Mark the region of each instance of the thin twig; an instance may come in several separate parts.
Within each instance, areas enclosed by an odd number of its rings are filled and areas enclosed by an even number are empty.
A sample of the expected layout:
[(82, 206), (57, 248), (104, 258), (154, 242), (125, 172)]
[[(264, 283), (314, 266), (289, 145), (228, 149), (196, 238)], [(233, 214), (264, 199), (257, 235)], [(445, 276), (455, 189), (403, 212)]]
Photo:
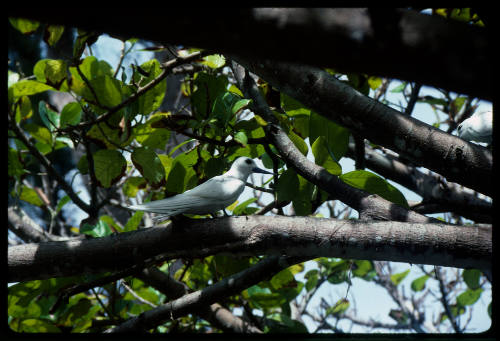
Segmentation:
[(38, 159), (45, 168), (50, 175), (53, 176), (61, 187), (77, 206), (87, 213), (91, 211), (91, 206), (82, 201), (78, 195), (74, 192), (72, 188), (64, 179), (53, 167), (50, 161), (35, 147), (33, 145), (24, 134), (21, 129), (15, 121), (8, 114), (8, 122), (12, 130), (18, 139), (25, 144), (28, 149), (33, 156)]

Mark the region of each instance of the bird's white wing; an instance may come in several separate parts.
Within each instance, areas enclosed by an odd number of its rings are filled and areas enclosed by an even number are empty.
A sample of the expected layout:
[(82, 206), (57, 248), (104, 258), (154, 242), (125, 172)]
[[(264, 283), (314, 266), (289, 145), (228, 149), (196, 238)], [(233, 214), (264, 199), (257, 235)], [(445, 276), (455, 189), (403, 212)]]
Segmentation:
[(221, 209), (235, 201), (245, 187), (245, 183), (239, 179), (231, 177), (217, 176), (208, 180), (204, 183), (192, 189), (180, 194), (164, 199), (142, 204), (129, 206), (128, 208), (134, 210), (139, 210), (167, 215), (171, 216), (182, 213), (208, 213)]
[(192, 197), (199, 197), (207, 199), (218, 200), (227, 200), (235, 196), (239, 196), (244, 189), (245, 183), (239, 179), (232, 177), (222, 176), (216, 176), (210, 179), (196, 187), (183, 193), (185, 195)]

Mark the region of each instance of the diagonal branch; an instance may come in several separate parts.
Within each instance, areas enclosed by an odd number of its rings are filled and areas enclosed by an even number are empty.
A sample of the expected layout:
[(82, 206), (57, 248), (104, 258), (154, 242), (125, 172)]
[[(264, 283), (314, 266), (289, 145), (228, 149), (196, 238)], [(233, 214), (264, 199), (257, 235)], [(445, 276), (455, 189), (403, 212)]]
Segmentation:
[(486, 148), (463, 140), (422, 122), (363, 95), (348, 85), (340, 81), (322, 69), (311, 66), (265, 60), (252, 60), (238, 56), (233, 59), (281, 91), (296, 99), (315, 112), (351, 130), (351, 132), (362, 136), (372, 142), (393, 150), (409, 159), (417, 165), (422, 166), (441, 174), (448, 179), (488, 195), (493, 194), (492, 177), (492, 153)]
[(249, 287), (257, 283), (270, 277), (270, 275), (280, 271), (294, 264), (307, 260), (307, 257), (302, 257), (270, 256), (257, 264), (236, 274), (226, 278), (204, 289), (185, 295), (180, 298), (151, 310), (147, 311), (136, 317), (131, 319), (107, 332), (121, 332), (142, 331), (150, 329), (159, 325), (170, 319), (174, 319), (189, 313), (201, 306), (210, 304), (225, 297), (236, 294)]
[(317, 165), (306, 158), (296, 147), (290, 139), (270, 110), (267, 104), (261, 95), (257, 86), (250, 76), (245, 76), (245, 72), (242, 67), (233, 62), (233, 72), (241, 88), (247, 97), (253, 100), (252, 105), (253, 111), (269, 122), (264, 128), (267, 137), (277, 148), (285, 162), (295, 169), (299, 174), (312, 183), (324, 190), (330, 193), (331, 197), (335, 199), (339, 199), (347, 205), (357, 210), (362, 219), (395, 220), (399, 221), (428, 222), (434, 220), (406, 209), (384, 199), (377, 195), (371, 195), (366, 192), (348, 185), (327, 171), (322, 167)]
[(91, 206), (87, 204), (74, 192), (72, 188), (64, 179), (54, 168), (49, 160), (30, 142), (16, 122), (8, 115), (9, 126), (20, 141), (25, 144), (28, 149), (33, 156), (40, 161), (50, 175), (55, 178), (58, 183), (65, 192), (79, 208), (88, 213), (90, 212)]

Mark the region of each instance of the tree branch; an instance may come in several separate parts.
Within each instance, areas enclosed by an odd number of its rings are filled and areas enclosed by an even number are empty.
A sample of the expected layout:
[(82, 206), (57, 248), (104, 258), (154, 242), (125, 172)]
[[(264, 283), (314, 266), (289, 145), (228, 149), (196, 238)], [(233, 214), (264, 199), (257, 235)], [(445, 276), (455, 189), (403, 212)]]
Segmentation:
[[(423, 197), (424, 201), (432, 205), (433, 209), (439, 208), (442, 211), (423, 210), (420, 208), (412, 208), (412, 210), (422, 214), (428, 213), (445, 212), (451, 211), (478, 222), (487, 223), (492, 223), (492, 203), (477, 197), (472, 190), (465, 188), (455, 183), (447, 182), (445, 188), (443, 188), (443, 182), (440, 176), (436, 174), (426, 174), (420, 171), (415, 167), (408, 166), (390, 155), (379, 153), (365, 145), (366, 166), (381, 175), (398, 183)], [(346, 156), (354, 159), (356, 156), (355, 145), (349, 142), (349, 146)]]
[(73, 190), (72, 188), (56, 170), (52, 167), (51, 163), (26, 137), (21, 129), (15, 121), (8, 115), (9, 126), (15, 134), (16, 138), (20, 140), (28, 149), (33, 156), (40, 161), (50, 175), (55, 178), (58, 183), (65, 192), (77, 206), (87, 213), (90, 211), (91, 207), (83, 201), (80, 198)]
[(248, 216), (211, 219), (184, 219), (179, 226), (170, 224), (166, 227), (146, 229), (87, 240), (16, 245), (8, 248), (8, 281), (10, 282), (122, 270), (141, 263), (145, 267), (154, 262), (183, 257), (196, 258), (225, 252), (243, 256), (263, 254), (286, 254), (292, 256), (299, 255), (309, 257), (333, 257), (381, 260), (480, 269), (485, 272), (490, 272), (492, 251), (491, 228), (432, 224), (340, 220), (320, 218), (252, 215)]
[(242, 67), (233, 62), (233, 72), (240, 87), (248, 98), (253, 100), (252, 105), (253, 111), (269, 122), (264, 128), (267, 138), (275, 145), (284, 161), (306, 179), (329, 193), (333, 198), (338, 199), (358, 211), (361, 219), (397, 220), (398, 221), (429, 222), (433, 219), (421, 215), (394, 204), (384, 199), (377, 195), (371, 195), (366, 192), (348, 185), (321, 167), (310, 161), (299, 151), (283, 130), (277, 120), (272, 113), (252, 78), (244, 75), (245, 71)]
[[(213, 304), (201, 307), (195, 312), (214, 325), (225, 331), (237, 333), (249, 332), (252, 333), (261, 333), (262, 331), (236, 316), (233, 313), (217, 303), (213, 303)], [(189, 293), (187, 286), (183, 283), (178, 281), (154, 267), (144, 270), (137, 276), (144, 282), (165, 294), (170, 299), (176, 299), (184, 295)]]
[(296, 263), (307, 260), (307, 258), (303, 257), (270, 256), (254, 266), (237, 273), (201, 290), (185, 295), (180, 298), (151, 310), (147, 311), (136, 317), (130, 319), (124, 323), (106, 332), (120, 332), (141, 331), (150, 329), (161, 324), (169, 319), (173, 319), (184, 315), (201, 306), (210, 304), (220, 299), (236, 294), (249, 287), (265, 279), (270, 277), (270, 275), (280, 271)]
[(310, 66), (264, 60), (252, 60), (241, 57), (231, 57), (246, 68), (283, 92), (296, 99), (319, 114), (349, 129), (354, 133), (362, 136), (372, 142), (391, 149), (408, 158), (417, 165), (422, 166), (441, 174), (451, 181), (457, 182), (487, 195), (491, 195), (494, 191), (491, 180), (492, 162), (492, 153), (486, 148), (463, 140), (413, 118), (359, 93), (354, 89), (321, 69)]
[[(164, 13), (149, 13), (148, 18), (139, 18), (132, 12), (124, 10), (117, 14), (117, 8), (96, 10), (82, 8), (79, 17), (53, 9), (45, 11), (29, 7), (10, 10), (10, 16), (26, 17), (49, 23), (67, 25), (124, 37), (138, 37), (162, 43), (216, 49), (224, 53), (233, 53), (253, 58), (268, 58), (333, 68), (347, 72), (359, 72), (416, 82), (488, 99), (493, 98), (491, 71), (493, 65), (491, 37), (485, 28), (407, 10), (394, 9), (381, 11), (351, 8), (283, 8), (273, 9), (265, 8), (220, 10), (194, 9), (187, 11), (179, 11), (165, 23)], [(175, 35), (167, 34), (176, 31)]]

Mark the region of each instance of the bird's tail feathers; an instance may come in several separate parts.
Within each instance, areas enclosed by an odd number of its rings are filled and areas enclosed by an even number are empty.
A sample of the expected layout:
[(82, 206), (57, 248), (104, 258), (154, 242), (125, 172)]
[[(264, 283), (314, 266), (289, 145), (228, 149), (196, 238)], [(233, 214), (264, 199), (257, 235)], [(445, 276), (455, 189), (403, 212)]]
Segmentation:
[(167, 216), (171, 216), (182, 213), (185, 211), (189, 204), (185, 198), (179, 198), (176, 196), (164, 199), (141, 204), (128, 206), (128, 209), (135, 210), (143, 211), (162, 214)]

